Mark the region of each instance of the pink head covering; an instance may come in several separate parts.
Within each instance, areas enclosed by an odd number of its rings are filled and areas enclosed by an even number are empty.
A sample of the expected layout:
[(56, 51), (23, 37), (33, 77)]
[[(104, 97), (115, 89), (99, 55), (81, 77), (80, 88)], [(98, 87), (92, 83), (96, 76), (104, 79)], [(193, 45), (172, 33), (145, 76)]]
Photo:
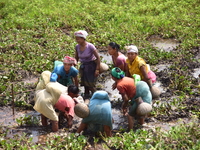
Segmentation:
[(88, 34), (85, 30), (80, 30), (74, 33), (74, 35), (78, 37), (83, 37), (81, 38), (87, 39), (85, 38), (89, 35)]
[(63, 60), (63, 63), (71, 64), (76, 65), (77, 63), (76, 59), (68, 56), (65, 56)]

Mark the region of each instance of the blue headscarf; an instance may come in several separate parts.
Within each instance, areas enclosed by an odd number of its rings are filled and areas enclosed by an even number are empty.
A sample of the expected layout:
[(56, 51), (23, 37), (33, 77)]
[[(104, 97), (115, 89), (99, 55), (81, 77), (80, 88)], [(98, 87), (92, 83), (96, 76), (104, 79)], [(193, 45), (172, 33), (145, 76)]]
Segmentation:
[(110, 101), (109, 98), (108, 93), (102, 90), (103, 91), (97, 91), (95, 92), (90, 100), (91, 101), (95, 99), (102, 100), (106, 100)]

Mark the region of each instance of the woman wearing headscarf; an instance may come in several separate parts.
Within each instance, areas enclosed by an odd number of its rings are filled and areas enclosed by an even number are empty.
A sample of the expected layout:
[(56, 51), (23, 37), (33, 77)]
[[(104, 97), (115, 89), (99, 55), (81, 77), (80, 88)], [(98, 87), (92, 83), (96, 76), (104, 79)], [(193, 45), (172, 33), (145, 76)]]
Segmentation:
[(98, 54), (97, 50), (93, 44), (86, 41), (86, 38), (88, 34), (87, 32), (83, 30), (80, 30), (74, 33), (76, 40), (77, 44), (78, 43), (75, 48), (75, 56), (76, 60), (81, 62), (80, 69), (81, 81), (81, 85), (84, 86), (85, 91), (84, 96), (86, 98), (88, 98), (90, 94), (90, 90), (93, 94), (96, 90), (95, 85), (96, 84), (97, 76), (99, 75), (100, 63), (100, 58)]
[(58, 131), (59, 127), (59, 117), (56, 112), (55, 109), (59, 110), (63, 116), (67, 119), (67, 123), (69, 128), (72, 127), (74, 112), (75, 100), (72, 98), (78, 97), (79, 89), (74, 85), (70, 85), (68, 88), (55, 81), (51, 82), (51, 77), (52, 79), (51, 72), (49, 71), (44, 71), (41, 76), (41, 78), (36, 88), (35, 96), (34, 101), (35, 99), (35, 104), (33, 108), (38, 112), (41, 113), (41, 119), (43, 127), (48, 125), (47, 118), (51, 120), (52, 125), (52, 129), (54, 132)]
[(73, 66), (77, 64), (77, 63), (76, 59), (68, 56), (65, 56), (63, 60), (63, 62), (59, 61), (55, 61), (54, 64), (54, 68), (53, 73), (56, 73), (58, 77), (57, 80), (59, 83), (65, 86), (68, 86), (72, 84), (76, 85), (78, 88), (78, 70)]
[[(89, 104), (90, 105), (86, 108), (89, 109), (89, 115), (83, 119), (77, 131), (77, 133), (82, 133), (80, 132), (87, 128), (90, 130), (94, 132), (99, 132), (97, 131), (104, 132), (105, 132), (107, 136), (112, 136), (111, 132), (112, 128), (112, 115), (111, 104), (108, 95), (108, 93), (104, 91), (96, 91), (90, 100)], [(82, 114), (86, 111), (81, 112), (82, 109), (81, 108), (79, 113), (81, 114)], [(78, 116), (78, 115), (75, 110), (76, 115)], [(79, 117), (81, 117), (80, 115)]]
[[(116, 83), (117, 84), (116, 87), (121, 95), (123, 100), (122, 107), (123, 114), (128, 116), (128, 126), (129, 130), (132, 129), (134, 124), (133, 117), (137, 117), (139, 122), (141, 125), (145, 123), (144, 122), (146, 116), (144, 115), (137, 114), (137, 112), (136, 111), (139, 105), (139, 103), (137, 103), (137, 99), (140, 97), (141, 98), (143, 102), (147, 103), (147, 106), (151, 106), (148, 108), (151, 108), (152, 96), (149, 87), (146, 82), (142, 81), (138, 81), (137, 84), (135, 84), (134, 79), (129, 77), (125, 77), (124, 74), (124, 73), (120, 68), (114, 67), (111, 72), (112, 78)], [(131, 105), (128, 113), (128, 105), (130, 99), (131, 101)]]
[(156, 81), (156, 77), (155, 73), (148, 68), (146, 63), (145, 60), (138, 56), (138, 49), (135, 45), (132, 45), (124, 47), (127, 49), (127, 56), (128, 58), (126, 59), (127, 67), (128, 67), (126, 71), (126, 76), (132, 77), (135, 73), (136, 74), (140, 75), (141, 79), (146, 82), (149, 86), (150, 88), (152, 87), (152, 83), (153, 83)]

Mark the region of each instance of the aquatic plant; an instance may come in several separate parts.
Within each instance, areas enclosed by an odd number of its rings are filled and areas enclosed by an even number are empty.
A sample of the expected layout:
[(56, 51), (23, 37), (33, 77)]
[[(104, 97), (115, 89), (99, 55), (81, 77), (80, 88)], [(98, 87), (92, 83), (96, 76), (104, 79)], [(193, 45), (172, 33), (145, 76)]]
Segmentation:
[[(155, 130), (149, 129), (151, 130), (144, 130), (140, 129), (135, 132), (131, 131), (127, 133), (121, 134), (117, 134), (113, 137), (109, 138), (104, 138), (109, 148), (120, 149), (171, 149), (196, 149), (200, 148), (199, 137), (200, 131), (199, 126), (196, 122), (191, 124), (187, 124), (174, 127), (169, 131), (167, 132), (161, 131), (160, 128), (155, 128)], [(192, 133), (195, 131), (194, 135)]]
[(35, 125), (39, 125), (40, 121), (41, 120), (37, 117), (30, 115), (25, 115), (25, 116), (17, 118), (16, 121), (18, 124), (18, 125), (23, 126), (28, 126), (33, 125), (31, 126)]

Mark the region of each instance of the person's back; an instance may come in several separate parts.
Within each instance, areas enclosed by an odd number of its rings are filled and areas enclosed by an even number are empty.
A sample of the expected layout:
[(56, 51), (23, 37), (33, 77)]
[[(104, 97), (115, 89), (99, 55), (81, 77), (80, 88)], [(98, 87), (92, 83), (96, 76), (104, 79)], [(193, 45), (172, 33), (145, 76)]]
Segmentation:
[(110, 125), (108, 126), (112, 127), (111, 121), (110, 121), (112, 117), (111, 112), (111, 104), (108, 97), (104, 97), (106, 96), (101, 94), (103, 93), (97, 93), (99, 94), (94, 94), (92, 98), (90, 100), (89, 107), (90, 113), (88, 117), (83, 119), (83, 122), (86, 122), (90, 123), (90, 122), (95, 124)]
[(132, 100), (134, 100), (138, 98), (139, 97), (141, 97), (143, 101), (148, 103), (151, 104), (152, 102), (152, 97), (150, 89), (147, 83), (143, 81), (138, 81), (136, 85), (136, 94), (133, 98)]
[(107, 136), (111, 136), (112, 124), (112, 115), (111, 104), (108, 95), (108, 93), (104, 91), (96, 91), (93, 95), (90, 101), (88, 108), (90, 113), (88, 114), (90, 115), (85, 118), (84, 117), (77, 131), (77, 133), (79, 133), (87, 127), (88, 127), (88, 129), (94, 132), (103, 131), (105, 132)]
[(135, 82), (134, 84), (134, 79), (129, 77), (123, 77), (123, 78), (117, 81), (117, 89), (119, 90), (120, 94), (125, 93), (127, 94), (129, 98), (131, 98), (135, 95), (136, 91)]
[(114, 65), (116, 67), (124, 66), (122, 68), (122, 70), (125, 72), (127, 66), (126, 61), (127, 58), (126, 57), (124, 54), (120, 53), (120, 54), (116, 59), (116, 61)]

